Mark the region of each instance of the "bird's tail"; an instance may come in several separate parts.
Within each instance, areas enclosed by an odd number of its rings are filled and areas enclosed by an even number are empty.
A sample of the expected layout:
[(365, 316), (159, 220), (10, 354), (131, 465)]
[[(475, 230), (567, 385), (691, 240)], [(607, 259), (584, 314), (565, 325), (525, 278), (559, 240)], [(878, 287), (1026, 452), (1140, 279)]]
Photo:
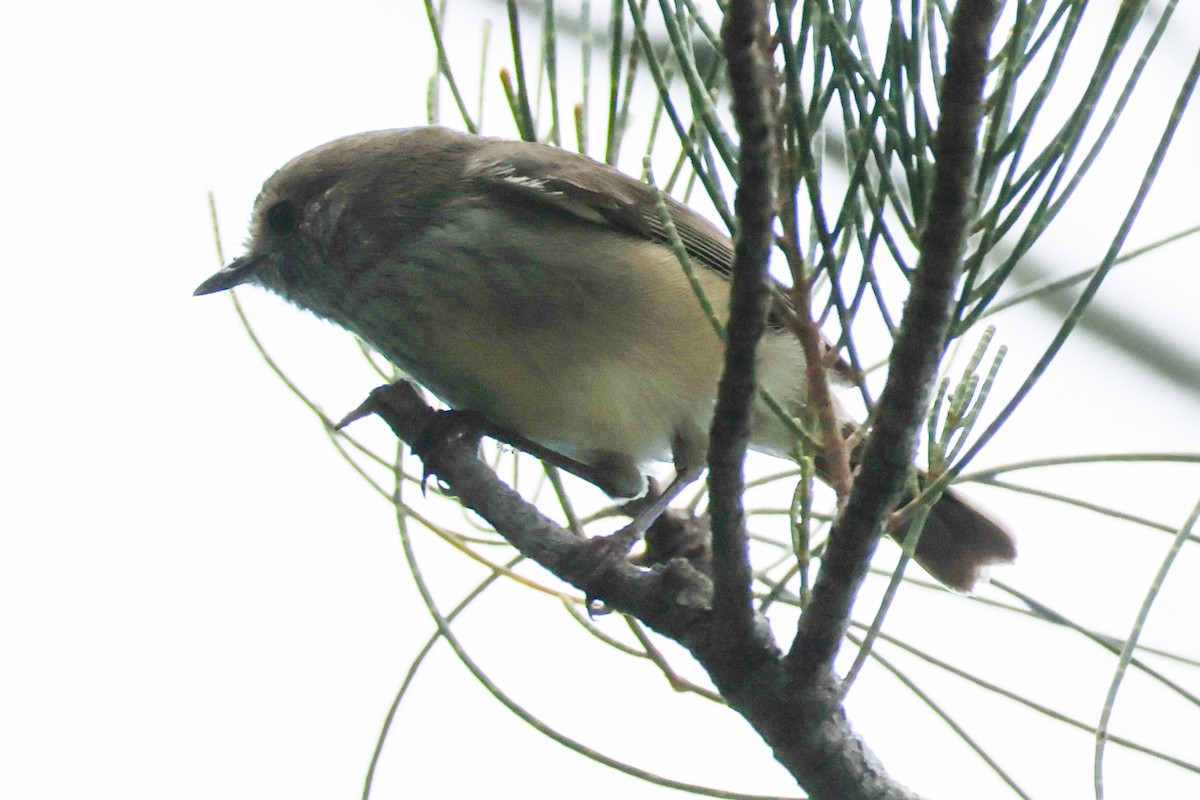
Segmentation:
[[(965, 592), (970, 591), (989, 565), (1013, 562), (1017, 554), (1015, 540), (1007, 528), (990, 514), (967, 500), (958, 491), (947, 489), (928, 514), (915, 550), (914, 559), (939, 581), (950, 588)], [(864, 454), (866, 443), (858, 424), (848, 421), (843, 424), (843, 436), (849, 441), (856, 442), (849, 455), (851, 469), (858, 466)], [(902, 544), (909, 535), (913, 511), (902, 511), (893, 516), (886, 529), (893, 538)], [(819, 457), (816, 464), (818, 475), (828, 482), (828, 468)], [(902, 506), (912, 500), (911, 495), (902, 502)]]
[[(1014, 561), (1017, 552), (1014, 538), (1003, 525), (953, 490), (947, 490), (932, 508), (921, 531), (914, 557), (917, 562), (939, 581), (949, 587), (961, 591), (970, 591), (988, 565)], [(901, 513), (889, 526), (888, 533), (899, 542), (904, 542), (910, 532), (911, 514)]]

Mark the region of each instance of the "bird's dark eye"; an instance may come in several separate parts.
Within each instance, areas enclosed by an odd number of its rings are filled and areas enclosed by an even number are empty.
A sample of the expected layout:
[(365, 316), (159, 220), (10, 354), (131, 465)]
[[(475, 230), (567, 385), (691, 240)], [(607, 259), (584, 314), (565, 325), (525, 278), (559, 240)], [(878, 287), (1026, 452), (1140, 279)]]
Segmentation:
[(298, 217), (296, 208), (290, 201), (284, 200), (276, 203), (269, 208), (266, 215), (267, 226), (274, 235), (286, 235), (294, 231), (298, 224)]

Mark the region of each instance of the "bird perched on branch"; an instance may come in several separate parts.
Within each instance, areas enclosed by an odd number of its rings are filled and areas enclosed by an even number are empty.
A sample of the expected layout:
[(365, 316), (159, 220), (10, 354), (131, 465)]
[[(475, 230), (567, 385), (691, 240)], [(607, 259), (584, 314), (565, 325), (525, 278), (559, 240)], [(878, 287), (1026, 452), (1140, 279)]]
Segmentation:
[[(724, 346), (703, 311), (671, 245), (654, 189), (604, 164), (545, 145), (480, 137), (436, 127), (360, 133), (325, 144), (292, 160), (268, 180), (256, 202), (247, 253), (200, 285), (195, 294), (207, 294), (247, 283), (261, 286), (357, 335), (454, 409), (474, 412), (618, 498), (644, 493), (648, 463), (672, 459), (677, 477), (643, 520), (642, 527), (704, 469)], [(1004, 528), (948, 491), (931, 510), (915, 558), (948, 587), (969, 590), (982, 567), (1015, 557), (1014, 541)], [(663, 198), (704, 293), (722, 318), (727, 314), (732, 241), (701, 216), (671, 198)], [(802, 415), (806, 399), (804, 355), (792, 333), (771, 325), (758, 348), (760, 386), (794, 415)], [(786, 458), (796, 451), (793, 430), (760, 400), (751, 411), (751, 448)], [(900, 520), (889, 532), (903, 539), (906, 525)]]

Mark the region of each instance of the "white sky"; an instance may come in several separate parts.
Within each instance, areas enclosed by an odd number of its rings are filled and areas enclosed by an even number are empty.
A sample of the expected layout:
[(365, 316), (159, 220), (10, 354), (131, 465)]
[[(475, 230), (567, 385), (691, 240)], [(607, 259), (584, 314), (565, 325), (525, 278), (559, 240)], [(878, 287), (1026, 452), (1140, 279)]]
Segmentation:
[[(6, 274), (0, 305), (5, 375), (0, 405), (6, 423), (0, 520), (0, 798), (349, 797), (359, 792), (380, 722), (413, 654), (432, 630), (407, 573), (389, 508), (337, 457), (313, 418), (262, 365), (223, 297), (191, 298), (194, 286), (217, 269), (204, 193), (215, 190), (228, 257), (236, 254), (257, 188), (274, 169), (307, 148), (349, 132), (421, 124), (432, 51), (418, 0), (311, 3), (258, 2), (45, 2), (6, 9), (0, 28), (0, 142)], [(755, 735), (733, 715), (667, 689), (661, 676), (576, 634), (554, 602), (505, 586), (486, 608), (465, 618), (461, 634), (508, 692), (578, 739), (681, 780), (794, 796), (795, 788)], [(442, 646), (402, 711), (381, 766), (377, 797), (668, 795), (608, 771), (545, 740), (494, 704)], [(1165, 383), (1085, 337), (1072, 344), (978, 465), (1043, 456), (1108, 451), (1200, 451), (1200, 391)], [(1021, 562), (997, 576), (1110, 635), (1124, 635), (1170, 540), (1082, 512), (1063, 513), (1041, 502), (980, 488), (970, 493), (1002, 512), (1021, 536)], [(902, 593), (889, 628), (1094, 721), (1111, 677), (1113, 659), (1061, 631), (974, 609), (961, 599), (914, 590)], [(932, 797), (1012, 796), (892, 680), (874, 671), (851, 696), (851, 717), (894, 774)], [(1033, 796), (1069, 800), (1091, 796), (1091, 741), (945, 679), (927, 676), (923, 685), (964, 718)], [(344, 334), (249, 290), (242, 298), (291, 373), (336, 417), (353, 407), (375, 383)], [(1194, 239), (1115, 276), (1100, 297), (1200, 357)], [(1067, 488), (1177, 526), (1200, 495), (1199, 469), (1115, 466), (1018, 475), (1035, 486)], [(1120, 145), (1142, 147), (1098, 174), (1068, 228), (1041, 252), (1065, 271), (1081, 268), (1104, 246), (1161, 125), (1161, 102), (1145, 124), (1122, 129)], [(1118, 702), (1117, 730), (1200, 762), (1200, 712), (1133, 678)], [(1197, 222), (1199, 116), (1193, 107), (1133, 244)], [(1143, 641), (1200, 658), (1195, 626), (1200, 559), (1190, 546), (1162, 591)], [(1109, 746), (1108, 797), (1196, 797), (1200, 779)], [(1002, 392), (1038, 357), (1056, 323), (1039, 312), (1022, 309), (995, 320), (1011, 353)], [(447, 609), (480, 576), (426, 536), (420, 540)], [(1172, 94), (1200, 39), (1200, 26), (1191, 8), (1161, 86)], [(508, 61), (501, 12), (493, 11), (492, 69)], [(479, 14), (467, 16), (460, 51), (477, 50)], [(1196, 692), (1197, 670), (1163, 668)]]

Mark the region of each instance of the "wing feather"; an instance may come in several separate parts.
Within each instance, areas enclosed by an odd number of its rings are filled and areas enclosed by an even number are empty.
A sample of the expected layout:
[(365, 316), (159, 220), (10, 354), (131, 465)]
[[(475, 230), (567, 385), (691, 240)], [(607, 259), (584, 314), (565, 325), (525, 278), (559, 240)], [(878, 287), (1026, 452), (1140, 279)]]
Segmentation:
[[(478, 149), (466, 167), (465, 174), (482, 193), (497, 192), (523, 203), (551, 208), (587, 223), (609, 226), (628, 234), (669, 246), (669, 237), (657, 208), (654, 188), (600, 162), (551, 146), (495, 139)], [(731, 278), (734, 255), (731, 239), (707, 219), (668, 195), (662, 195), (688, 256), (696, 263), (727, 279)], [(775, 327), (786, 327), (785, 320), (795, 315), (781, 290), (774, 293), (770, 321)], [(854, 382), (857, 371), (840, 357), (830, 368), (845, 381)], [(828, 351), (834, 349), (832, 343), (822, 339)]]

